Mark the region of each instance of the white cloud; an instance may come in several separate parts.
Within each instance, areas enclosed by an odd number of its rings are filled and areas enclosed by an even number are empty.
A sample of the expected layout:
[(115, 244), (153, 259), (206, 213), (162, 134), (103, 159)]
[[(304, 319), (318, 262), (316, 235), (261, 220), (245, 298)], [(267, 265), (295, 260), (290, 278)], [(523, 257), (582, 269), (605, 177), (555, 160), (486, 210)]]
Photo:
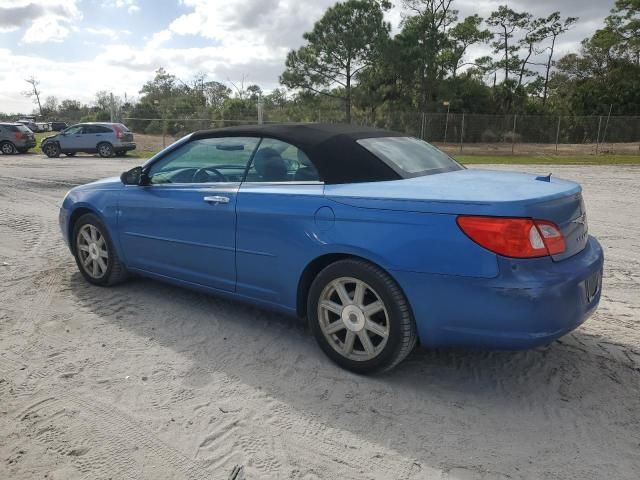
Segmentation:
[(102, 3), (103, 6), (110, 7), (121, 8), (125, 8), (130, 15), (136, 12), (140, 11), (140, 7), (137, 4), (137, 0), (107, 0)]
[(28, 27), (22, 40), (27, 43), (52, 42), (60, 42), (68, 36), (73, 27), (73, 23), (83, 18), (77, 4), (77, 0), (0, 0), (0, 31), (14, 31), (22, 27)]
[[(0, 110), (5, 112), (30, 113), (35, 107), (31, 100), (20, 94), (28, 88), (25, 79), (33, 75), (40, 81), (40, 88), (43, 97), (55, 96), (60, 100), (70, 97), (89, 104), (97, 91), (106, 90), (123, 97), (126, 92), (129, 97), (137, 95), (141, 85), (154, 75), (147, 71), (131, 69), (126, 66), (109, 65), (106, 69), (101, 57), (84, 61), (62, 61), (22, 54), (5, 49), (0, 49), (0, 57), (7, 62), (0, 62)], [(112, 48), (108, 45), (105, 49)]]
[(86, 27), (83, 31), (87, 33), (92, 35), (108, 37), (112, 40), (117, 40), (121, 37), (131, 35), (131, 32), (128, 30), (116, 30), (106, 27), (100, 27), (96, 28), (92, 27)]

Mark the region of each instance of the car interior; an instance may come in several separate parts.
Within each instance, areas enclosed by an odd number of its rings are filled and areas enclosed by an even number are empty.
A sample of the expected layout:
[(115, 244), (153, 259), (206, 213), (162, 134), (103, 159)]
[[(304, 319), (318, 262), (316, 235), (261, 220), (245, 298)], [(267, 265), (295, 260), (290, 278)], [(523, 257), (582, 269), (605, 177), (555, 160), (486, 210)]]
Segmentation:
[(246, 165), (250, 158), (254, 146), (240, 142), (218, 142), (214, 145), (206, 145), (197, 141), (189, 143), (165, 161), (161, 161), (152, 167), (149, 173), (152, 184), (185, 183), (241, 182), (244, 177), (246, 182), (284, 182), (319, 181), (319, 174), (306, 154), (293, 145), (273, 139), (263, 139), (251, 162), (245, 178)]

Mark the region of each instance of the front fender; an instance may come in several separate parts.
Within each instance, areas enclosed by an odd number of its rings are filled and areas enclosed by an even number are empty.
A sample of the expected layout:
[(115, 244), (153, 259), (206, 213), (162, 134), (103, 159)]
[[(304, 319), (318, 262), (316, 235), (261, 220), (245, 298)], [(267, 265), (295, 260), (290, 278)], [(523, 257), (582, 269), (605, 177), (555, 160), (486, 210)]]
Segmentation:
[(64, 199), (60, 212), (60, 222), (63, 235), (73, 254), (72, 242), (71, 239), (75, 221), (82, 215), (86, 213), (92, 213), (99, 217), (106, 227), (119, 257), (123, 258), (121, 247), (117, 233), (118, 215), (118, 201), (119, 193), (118, 189), (112, 190), (95, 190), (78, 188), (70, 191)]

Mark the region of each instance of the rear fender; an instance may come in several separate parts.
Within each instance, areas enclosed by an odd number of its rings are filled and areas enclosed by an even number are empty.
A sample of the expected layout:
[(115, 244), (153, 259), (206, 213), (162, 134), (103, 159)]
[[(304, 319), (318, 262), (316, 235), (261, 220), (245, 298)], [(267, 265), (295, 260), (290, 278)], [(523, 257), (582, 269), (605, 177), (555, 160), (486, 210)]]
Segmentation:
[(388, 271), (395, 270), (486, 278), (495, 278), (498, 274), (498, 265), (496, 255), (474, 243), (461, 231), (456, 222), (456, 215), (398, 211), (355, 207), (335, 202), (332, 206), (335, 214), (335, 226), (324, 233), (322, 243), (335, 249), (370, 259)]

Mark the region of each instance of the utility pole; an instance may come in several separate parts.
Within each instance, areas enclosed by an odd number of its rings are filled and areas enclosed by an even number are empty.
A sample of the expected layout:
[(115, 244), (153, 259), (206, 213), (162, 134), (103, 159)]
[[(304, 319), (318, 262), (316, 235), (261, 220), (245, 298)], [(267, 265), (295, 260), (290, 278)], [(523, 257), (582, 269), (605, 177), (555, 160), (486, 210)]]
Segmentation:
[(258, 124), (261, 125), (263, 124), (263, 105), (262, 96), (260, 95), (258, 99), (257, 106), (258, 120)]

